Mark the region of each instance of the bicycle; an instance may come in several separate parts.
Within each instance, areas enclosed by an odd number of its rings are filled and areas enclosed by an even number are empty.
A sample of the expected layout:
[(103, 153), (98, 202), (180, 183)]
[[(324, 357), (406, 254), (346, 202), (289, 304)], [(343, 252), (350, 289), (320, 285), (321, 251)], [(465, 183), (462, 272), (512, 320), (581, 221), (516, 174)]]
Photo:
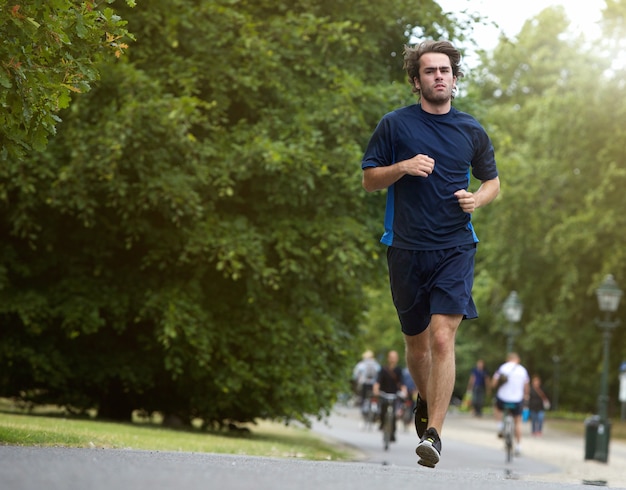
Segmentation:
[(383, 444), (384, 450), (388, 450), (393, 434), (395, 424), (396, 412), (395, 404), (398, 397), (396, 394), (381, 392), (379, 396), (385, 401), (384, 406), (384, 410), (381, 414), (383, 427)]
[(370, 389), (366, 394), (362, 403), (361, 409), (361, 413), (363, 418), (363, 428), (366, 430), (371, 430), (377, 418), (379, 410), (378, 403), (375, 397), (372, 394)]
[(404, 431), (407, 432), (414, 424), (414, 414), (415, 402), (411, 396), (401, 397), (400, 417), (404, 425)]
[(513, 403), (503, 403), (503, 423), (502, 436), (504, 440), (505, 446), (506, 462), (509, 463), (512, 461), (514, 452), (515, 430), (515, 419), (512, 411), (517, 408), (517, 404)]

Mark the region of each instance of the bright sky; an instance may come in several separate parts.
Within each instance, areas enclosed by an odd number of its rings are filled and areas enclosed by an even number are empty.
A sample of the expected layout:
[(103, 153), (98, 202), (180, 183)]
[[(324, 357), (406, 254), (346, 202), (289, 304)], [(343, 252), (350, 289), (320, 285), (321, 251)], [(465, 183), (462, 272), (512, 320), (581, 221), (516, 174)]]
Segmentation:
[[(479, 13), (498, 24), (505, 34), (511, 37), (517, 35), (525, 21), (536, 15), (549, 6), (558, 5), (564, 6), (573, 28), (578, 30), (584, 25), (586, 31), (592, 30), (594, 25), (601, 18), (601, 11), (605, 4), (604, 0), (522, 0), (513, 2), (509, 0), (436, 0), (443, 10), (454, 13), (466, 10)], [(478, 41), (481, 48), (488, 50), (496, 47), (499, 30), (490, 26), (475, 25), (474, 36)]]

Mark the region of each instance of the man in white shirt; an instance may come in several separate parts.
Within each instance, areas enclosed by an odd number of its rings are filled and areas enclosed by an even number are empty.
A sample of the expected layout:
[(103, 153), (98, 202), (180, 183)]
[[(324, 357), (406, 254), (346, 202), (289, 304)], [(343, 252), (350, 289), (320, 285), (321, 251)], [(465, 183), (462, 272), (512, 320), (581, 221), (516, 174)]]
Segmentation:
[(530, 379), (526, 368), (520, 364), (520, 359), (518, 354), (512, 352), (507, 355), (507, 362), (501, 365), (494, 374), (492, 381), (494, 389), (496, 389), (496, 416), (499, 423), (499, 428), (498, 435), (502, 437), (502, 422), (503, 410), (505, 407), (509, 408), (514, 416), (515, 426), (516, 453), (520, 453), (522, 428), (521, 418), (524, 402), (529, 400)]

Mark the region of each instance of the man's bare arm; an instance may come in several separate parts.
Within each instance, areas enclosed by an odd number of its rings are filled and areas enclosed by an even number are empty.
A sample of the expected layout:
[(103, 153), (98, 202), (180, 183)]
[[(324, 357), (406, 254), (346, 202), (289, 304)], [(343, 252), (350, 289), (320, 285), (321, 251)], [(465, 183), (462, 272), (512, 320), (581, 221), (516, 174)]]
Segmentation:
[(364, 189), (369, 192), (385, 189), (393, 184), (405, 175), (410, 175), (424, 177), (428, 177), (432, 172), (435, 164), (434, 160), (426, 155), (418, 154), (411, 158), (388, 166), (380, 167), (369, 167), (364, 169), (362, 183)]
[(500, 187), (500, 182), (498, 176), (494, 179), (484, 181), (476, 192), (472, 193), (465, 190), (460, 190), (455, 193), (461, 208), (467, 213), (472, 213), (477, 208), (485, 206), (495, 199), (499, 193)]

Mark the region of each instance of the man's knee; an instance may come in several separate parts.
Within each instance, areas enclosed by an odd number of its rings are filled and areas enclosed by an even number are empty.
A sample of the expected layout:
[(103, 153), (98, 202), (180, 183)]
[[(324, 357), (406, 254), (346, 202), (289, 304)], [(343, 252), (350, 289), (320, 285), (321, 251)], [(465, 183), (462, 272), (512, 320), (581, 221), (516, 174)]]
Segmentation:
[(437, 353), (444, 353), (454, 350), (455, 338), (458, 327), (462, 319), (462, 315), (433, 315), (433, 319), (431, 323), (431, 349)]
[(427, 331), (424, 333), (412, 336), (404, 335), (405, 341), (407, 362), (412, 363), (418, 363), (427, 362), (430, 357), (430, 344)]

